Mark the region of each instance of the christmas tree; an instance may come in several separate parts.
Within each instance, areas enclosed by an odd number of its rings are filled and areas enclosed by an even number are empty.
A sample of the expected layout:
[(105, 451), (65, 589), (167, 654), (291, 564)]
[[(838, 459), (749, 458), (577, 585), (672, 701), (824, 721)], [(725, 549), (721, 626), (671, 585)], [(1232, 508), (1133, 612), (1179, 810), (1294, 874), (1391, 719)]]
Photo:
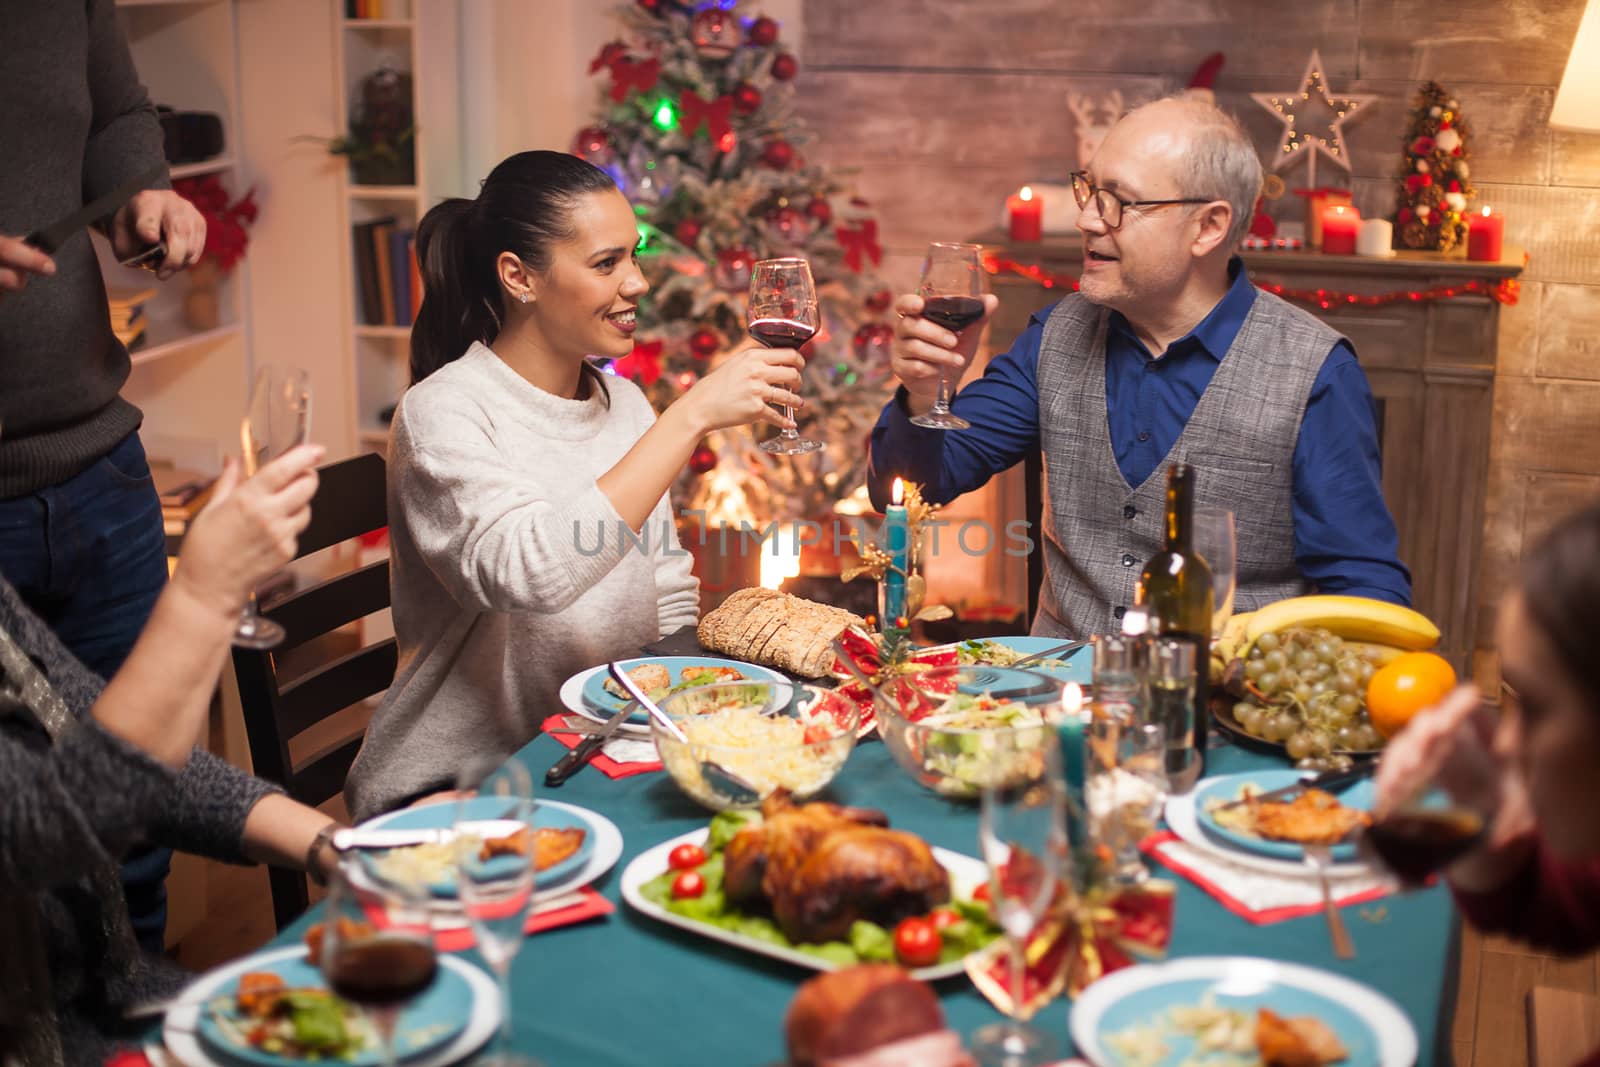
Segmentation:
[(801, 432), (824, 442), (825, 449), (805, 456), (775, 456), (761, 451), (748, 427), (711, 434), (695, 453), (674, 492), (679, 507), (706, 511), (708, 523), (822, 518), (863, 484), (867, 436), (890, 390), (888, 351), (893, 329), (883, 320), (893, 296), (872, 270), (881, 260), (876, 222), (835, 173), (807, 163), (801, 154), (806, 138), (790, 107), (797, 61), (785, 48), (775, 20), (744, 14), (742, 0), (690, 4), (667, 0), (639, 0), (616, 10), (624, 34), (604, 47), (589, 67), (601, 80), (598, 122), (580, 131), (573, 151), (609, 171), (633, 204), (640, 220), (641, 266), (652, 287), (641, 307), (635, 350), (609, 368), (640, 383), (660, 411), (746, 341), (745, 310), (751, 266), (758, 259), (800, 255), (809, 261), (819, 296), (822, 325), (801, 353), (808, 358), (801, 392), (808, 404), (797, 412)]
[(1470, 130), (1456, 99), (1438, 84), (1430, 81), (1422, 87), (1414, 102), (1400, 167), (1395, 227), (1402, 244), (1408, 248), (1449, 252), (1465, 240), (1467, 229), (1465, 212), (1474, 193), (1469, 181)]

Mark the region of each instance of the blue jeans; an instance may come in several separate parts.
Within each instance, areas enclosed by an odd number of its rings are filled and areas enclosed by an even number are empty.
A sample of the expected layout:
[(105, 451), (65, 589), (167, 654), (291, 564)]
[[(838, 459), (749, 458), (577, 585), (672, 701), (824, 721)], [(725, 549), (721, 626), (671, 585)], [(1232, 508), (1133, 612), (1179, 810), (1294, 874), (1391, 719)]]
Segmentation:
[[(86, 470), (67, 481), (23, 496), (0, 500), (0, 572), (85, 666), (106, 680), (118, 670), (142, 630), (167, 579), (166, 549), (161, 509), (140, 439), (134, 432)], [(121, 874), (134, 931), (144, 948), (162, 950), (166, 917), (165, 879), (172, 855), (167, 848), (138, 846), (125, 858)]]

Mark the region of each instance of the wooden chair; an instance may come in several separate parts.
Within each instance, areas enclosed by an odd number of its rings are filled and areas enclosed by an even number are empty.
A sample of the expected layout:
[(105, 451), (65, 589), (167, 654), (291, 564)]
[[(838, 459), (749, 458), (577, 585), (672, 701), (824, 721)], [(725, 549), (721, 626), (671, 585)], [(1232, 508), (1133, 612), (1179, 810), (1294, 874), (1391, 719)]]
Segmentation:
[[(336, 713), (390, 686), (397, 666), (397, 647), (393, 637), (349, 653), (284, 682), (277, 672), (285, 653), (390, 605), (389, 564), (386, 558), (281, 598), (262, 608), (262, 614), (283, 626), (288, 636), (280, 647), (268, 651), (234, 648), (233, 655), (247, 737), (256, 775), (282, 785), (292, 799), (317, 807), (340, 793), (361, 742), (361, 735), (312, 754), (297, 766), (290, 757), (289, 742)], [(322, 467), (310, 524), (300, 537), (297, 558), (386, 526), (385, 460), (377, 454), (366, 454)], [(273, 867), (269, 874), (275, 919), (280, 930), (309, 906), (305, 875)]]

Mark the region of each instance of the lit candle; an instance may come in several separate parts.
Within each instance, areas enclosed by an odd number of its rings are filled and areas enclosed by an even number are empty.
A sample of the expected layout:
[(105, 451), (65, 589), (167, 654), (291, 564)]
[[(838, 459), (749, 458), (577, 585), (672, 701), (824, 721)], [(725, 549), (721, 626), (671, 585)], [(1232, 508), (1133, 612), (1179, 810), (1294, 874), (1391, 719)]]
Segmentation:
[(1382, 219), (1367, 219), (1361, 221), (1356, 244), (1356, 254), (1367, 257), (1382, 258), (1389, 258), (1394, 255), (1393, 242), (1393, 227), (1390, 221)]
[(1007, 200), (1009, 215), (1009, 236), (1012, 241), (1038, 241), (1042, 239), (1043, 199), (1035, 196), (1031, 187), (1025, 186)]
[(1353, 205), (1333, 204), (1325, 209), (1322, 218), (1322, 252), (1329, 254), (1354, 254), (1361, 221), (1360, 213)]
[(1085, 791), (1087, 730), (1091, 720), (1091, 710), (1085, 706), (1082, 688), (1076, 683), (1068, 683), (1064, 686), (1062, 701), (1063, 713), (1057, 727), (1059, 748), (1066, 796), (1066, 816), (1069, 847), (1080, 856), (1093, 851), (1089, 835)]
[(897, 477), (892, 486), (891, 504), (885, 509), (884, 536), (885, 549), (890, 556), (891, 568), (884, 574), (882, 613), (879, 629), (884, 635), (901, 628), (896, 620), (905, 615), (906, 597), (906, 579), (909, 543), (908, 512), (903, 503), (904, 497), (903, 480)]
[(1493, 213), (1486, 205), (1480, 214), (1469, 216), (1467, 255), (1469, 260), (1498, 262), (1502, 257), (1503, 231), (1504, 217)]

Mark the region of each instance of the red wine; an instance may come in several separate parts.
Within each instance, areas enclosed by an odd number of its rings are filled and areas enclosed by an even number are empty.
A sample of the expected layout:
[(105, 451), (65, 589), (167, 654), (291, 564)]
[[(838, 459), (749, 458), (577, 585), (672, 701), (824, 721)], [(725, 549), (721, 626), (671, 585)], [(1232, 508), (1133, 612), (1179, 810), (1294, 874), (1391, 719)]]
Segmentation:
[(1365, 830), (1364, 838), (1386, 866), (1408, 884), (1418, 884), (1466, 854), (1486, 832), (1484, 822), (1476, 813), (1455, 809), (1434, 811), (1412, 811), (1395, 814), (1374, 823)]
[(765, 346), (771, 348), (799, 348), (809, 341), (815, 333), (815, 327), (804, 323), (785, 319), (759, 319), (749, 324), (749, 334)]
[(324, 969), (330, 986), (337, 995), (355, 1004), (372, 1007), (382, 1007), (402, 1004), (427, 988), (434, 979), (437, 968), (436, 954), (430, 945), (404, 938), (381, 937), (338, 946), (330, 965)]
[(952, 296), (933, 296), (925, 298), (922, 316), (958, 333), (981, 318), (984, 311), (982, 302), (979, 298)]

